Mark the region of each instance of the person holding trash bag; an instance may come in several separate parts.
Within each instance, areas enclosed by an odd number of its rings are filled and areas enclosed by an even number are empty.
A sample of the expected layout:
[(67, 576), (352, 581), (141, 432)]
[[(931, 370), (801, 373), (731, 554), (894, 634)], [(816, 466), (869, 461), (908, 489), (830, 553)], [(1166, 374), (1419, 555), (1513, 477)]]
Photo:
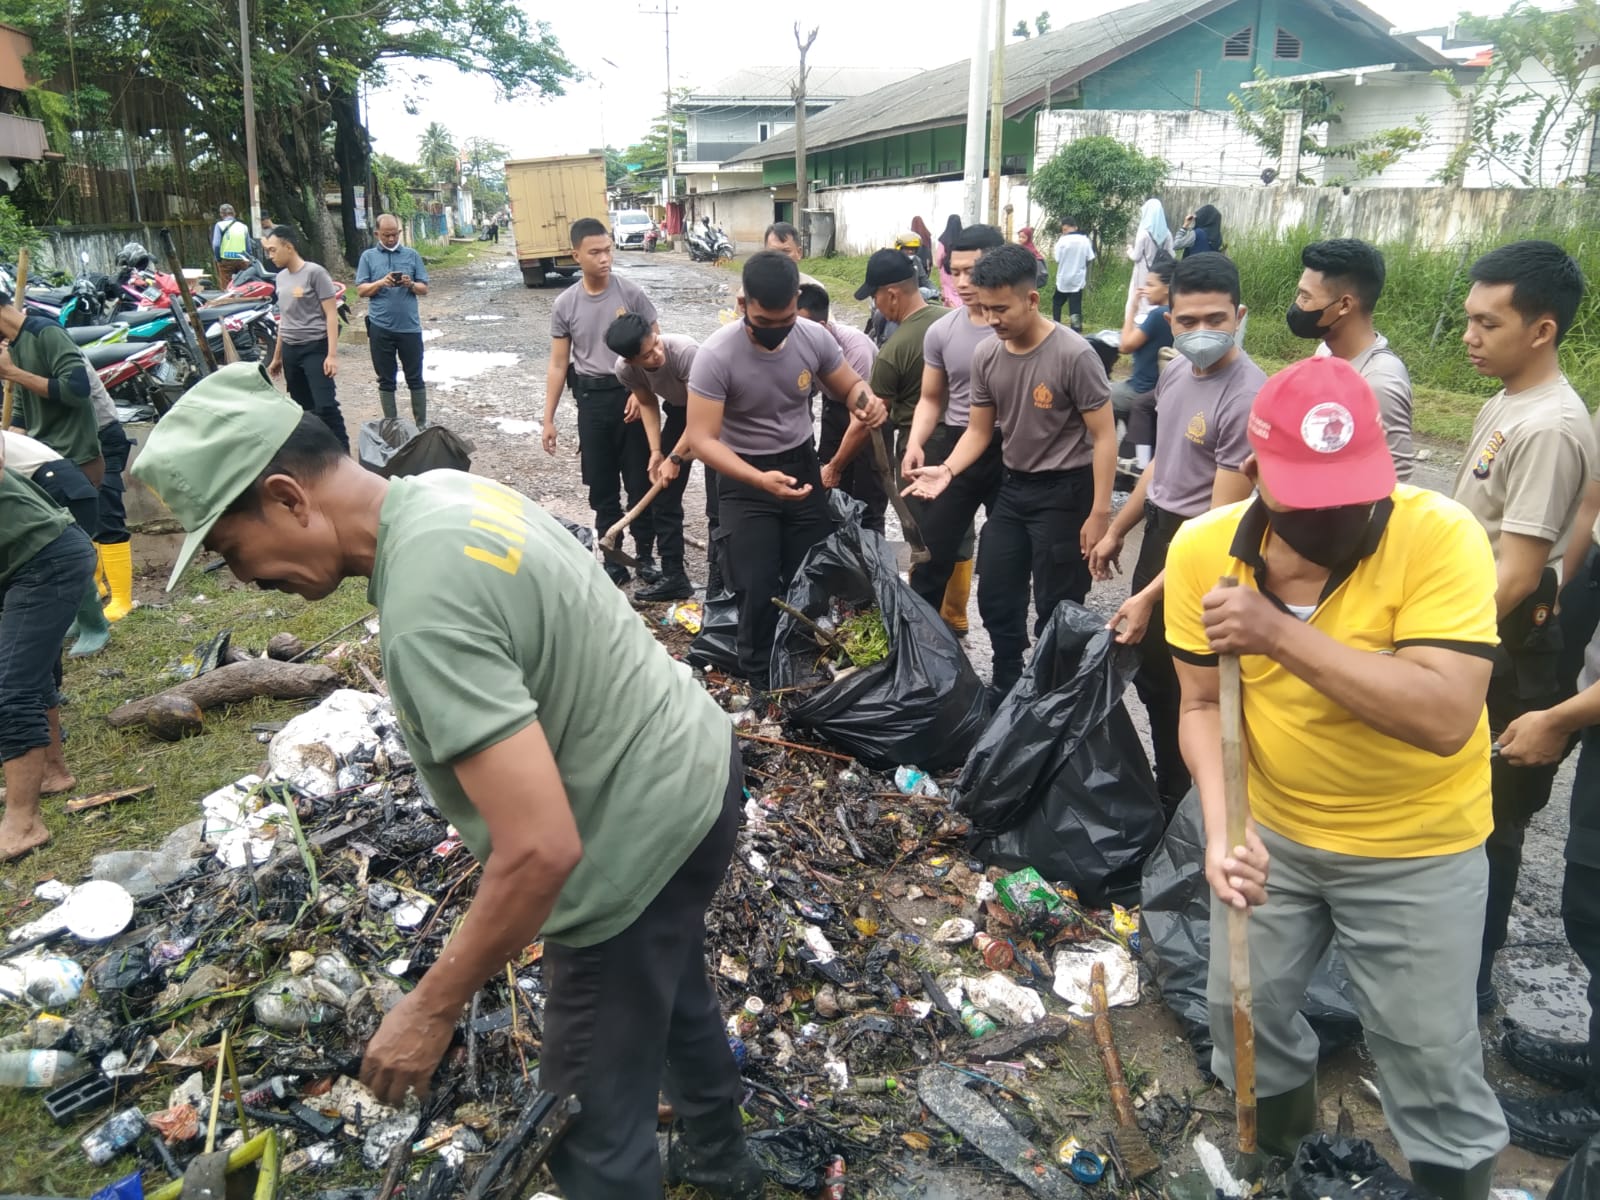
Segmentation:
[[(1495, 642), (1495, 566), (1486, 535), (1466, 509), (1435, 492), (1398, 484), (1376, 398), (1349, 363), (1329, 357), (1304, 360), (1271, 377), (1253, 402), (1244, 472), (1258, 485), (1259, 497), (1195, 517), (1178, 530), (1166, 557), (1166, 625), (1182, 688), (1181, 740), (1204, 813), (1213, 928), (1221, 929), (1229, 908), (1248, 908), (1260, 1144), (1284, 1157), (1316, 1126), (1317, 1039), (1299, 1010), (1308, 980), (1331, 941), (1341, 950), (1377, 1073), (1383, 1111), (1418, 1184), (1445, 1200), (1485, 1200), (1507, 1127), (1485, 1073), (1470, 982), (1476, 970), (1488, 870), (1483, 845), (1492, 824), (1485, 700)], [(1251, 822), (1242, 845), (1227, 845), (1218, 656), (1239, 655)], [(1208, 995), (1216, 1075), (1232, 1085), (1234, 1045), (1227, 937), (1213, 938)]]
[(579, 1099), (583, 1111), (548, 1163), (567, 1197), (661, 1196), (656, 1104), (663, 1081), (680, 1123), (665, 1174), (721, 1197), (756, 1200), (764, 1177), (745, 1145), (739, 1109), (740, 1081), (705, 965), (705, 911), (726, 873), (741, 816), (743, 768), (725, 713), (660, 647), (595, 560), (561, 523), (510, 487), (453, 470), (388, 481), (350, 460), (324, 425), (278, 394), (251, 364), (237, 364), (203, 379), (162, 418), (133, 473), (164, 500), (188, 533), (171, 578), (175, 583), (203, 546), (223, 557), (239, 580), (317, 601), (351, 577), (365, 578), (380, 616), (383, 669), (396, 716), (427, 792), (483, 865), (475, 899), (441, 955), (366, 1043), (360, 1077), (385, 1104), (426, 1092), (466, 1005), (481, 985), (542, 935), (547, 993), (540, 1084), (547, 1092)]

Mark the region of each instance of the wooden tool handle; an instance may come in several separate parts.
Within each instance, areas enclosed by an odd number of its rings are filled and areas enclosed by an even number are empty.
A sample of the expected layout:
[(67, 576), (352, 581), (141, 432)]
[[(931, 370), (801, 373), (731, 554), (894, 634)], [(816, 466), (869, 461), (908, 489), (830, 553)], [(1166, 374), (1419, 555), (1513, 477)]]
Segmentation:
[[(19, 310), (26, 311), (25, 294), (30, 264), (30, 252), (26, 246), (18, 251), (17, 271), (13, 303)], [(0, 430), (8, 430), (12, 427), (14, 411), (14, 384), (8, 380), (3, 386), (3, 399), (0, 404), (4, 408), (0, 413)]]
[(880, 427), (870, 431), (875, 464), (881, 484), (895, 510), (902, 527), (902, 532), (915, 560), (927, 561), (928, 553), (919, 528), (909, 506), (900, 491)]
[(664, 481), (654, 484), (641, 500), (624, 515), (622, 519), (605, 532), (601, 540), (608, 545), (614, 545), (617, 538), (653, 501), (668, 485)]
[[(1257, 1150), (1255, 1050), (1248, 930), (1249, 909), (1228, 908), (1229, 966), (1233, 1005), (1235, 1094), (1239, 1152), (1253, 1155)], [(1237, 654), (1222, 654), (1219, 661), (1219, 699), (1225, 794), (1226, 833), (1229, 849), (1244, 843), (1249, 819), (1249, 807), (1244, 740), (1240, 659)], [(1230, 576), (1219, 579), (1219, 587), (1238, 587), (1238, 580)]]
[(1115, 1044), (1110, 1021), (1104, 964), (1096, 961), (1091, 968), (1091, 994), (1093, 1009), (1093, 1033), (1108, 1083), (1113, 1110), (1118, 1125), (1128, 1127), (1137, 1125), (1130, 1093), (1125, 1081), (1121, 1061)]

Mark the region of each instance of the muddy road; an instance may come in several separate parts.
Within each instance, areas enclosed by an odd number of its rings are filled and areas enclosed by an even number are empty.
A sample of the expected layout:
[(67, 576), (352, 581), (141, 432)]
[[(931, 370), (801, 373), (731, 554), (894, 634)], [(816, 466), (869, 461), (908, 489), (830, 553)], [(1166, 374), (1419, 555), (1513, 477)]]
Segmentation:
[[(474, 471), (501, 480), (536, 499), (551, 511), (583, 524), (591, 520), (579, 474), (575, 405), (564, 399), (557, 418), (559, 446), (553, 458), (540, 448), (550, 311), (560, 288), (525, 289), (509, 246), (485, 246), (467, 266), (439, 272), (422, 306), (432, 417), (475, 442)], [(1507, 1016), (1553, 1036), (1584, 1037), (1587, 1017), (1583, 972), (1564, 940), (1559, 913), (1562, 853), (1573, 764), (1569, 759), (1555, 788), (1554, 799), (1531, 827), (1510, 944), (1501, 957), (1497, 979)], [(702, 339), (717, 329), (731, 309), (736, 275), (673, 255), (618, 254), (616, 269), (650, 293), (660, 312), (663, 329)], [(1125, 1052), (1172, 1093), (1194, 1092), (1204, 1108), (1231, 1113), (1231, 1101), (1222, 1093), (1199, 1097), (1203, 1085), (1175, 1022), (1149, 989), (1140, 1007), (1117, 1014)], [(1340, 1102), (1392, 1160), (1401, 1161), (1372, 1093), (1375, 1072), (1363, 1049), (1342, 1050), (1323, 1065), (1324, 1116), (1328, 1127)], [(378, 416), (376, 391), (361, 343), (344, 346), (339, 392), (353, 435), (360, 422)], [(1502, 1157), (1496, 1184), (1527, 1187), (1542, 1195), (1562, 1164), (1512, 1148)], [(1501, 1013), (1482, 1025), (1492, 1083), (1525, 1095), (1542, 1091), (1507, 1068), (1498, 1052)], [(1419, 468), (1419, 484), (1449, 490), (1460, 451), (1436, 445)], [(973, 595), (967, 650), (980, 674), (988, 678), (989, 650)], [(684, 502), (691, 534), (704, 541), (703, 488), (696, 470)], [(1095, 586), (1088, 603), (1108, 616), (1126, 595), (1126, 577)], [(860, 323), (863, 308), (847, 298), (835, 298), (835, 319)], [(964, 1194), (1023, 1195), (1021, 1189), (990, 1181)], [(691, 548), (688, 573), (700, 584), (705, 580), (705, 559)], [(1130, 689), (1127, 705), (1137, 724), (1144, 725), (1144, 712)], [(1074, 1041), (1074, 1053), (1093, 1065), (1086, 1039)], [(1137, 533), (1124, 553), (1129, 568), (1137, 557)]]

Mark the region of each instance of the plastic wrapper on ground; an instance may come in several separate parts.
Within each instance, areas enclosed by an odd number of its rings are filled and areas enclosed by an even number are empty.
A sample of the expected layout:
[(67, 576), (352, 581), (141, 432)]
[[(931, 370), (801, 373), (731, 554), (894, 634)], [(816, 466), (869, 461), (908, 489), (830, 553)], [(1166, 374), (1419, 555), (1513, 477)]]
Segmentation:
[(360, 787), (412, 763), (390, 702), (370, 693), (340, 689), (312, 709), (290, 720), (273, 738), (267, 751), (271, 777), (287, 783), (305, 795), (326, 795), (351, 787)]
[(984, 689), (950, 627), (899, 576), (895, 553), (880, 535), (863, 529), (848, 507), (835, 505), (836, 531), (808, 553), (788, 591), (787, 603), (814, 620), (826, 615), (836, 600), (857, 610), (879, 609), (889, 641), (889, 657), (828, 684), (817, 666), (822, 652), (814, 634), (788, 613), (780, 613), (771, 664), (773, 690), (796, 689), (785, 716), (792, 726), (808, 730), (877, 771), (913, 762), (925, 770), (951, 769), (964, 761), (984, 725)]
[(1285, 1180), (1289, 1200), (1429, 1200), (1431, 1194), (1403, 1178), (1366, 1140), (1319, 1134), (1302, 1140)]
[(999, 707), (971, 753), (955, 789), (955, 808), (973, 821), (972, 851), (987, 862), (1011, 868), (1033, 866), (1045, 879), (1070, 882), (1087, 904), (1096, 905), (1137, 888), (1139, 868), (1160, 840), (1164, 817), (1144, 748), (1121, 700), (1135, 666), (1132, 652), (1116, 647), (1103, 617), (1064, 601), (1048, 622), (1026, 671)]
[(1555, 1182), (1546, 1200), (1600, 1200), (1600, 1133), (1588, 1139), (1569, 1162)]
[[(1204, 1072), (1209, 1072), (1212, 1043), (1208, 1020), (1206, 996), (1210, 946), (1210, 889), (1204, 874), (1204, 842), (1198, 794), (1192, 790), (1181, 803), (1158, 848), (1145, 865), (1141, 899), (1141, 946), (1167, 1005), (1178, 1018)], [(1302, 1009), (1316, 1031), (1324, 1054), (1355, 1041), (1362, 1035), (1346, 972), (1336, 950), (1329, 950), (1314, 973)]]
[(738, 675), (737, 633), (738, 613), (737, 603), (731, 595), (724, 593), (707, 599), (703, 611), (701, 628), (691, 644), (687, 657), (692, 665)]

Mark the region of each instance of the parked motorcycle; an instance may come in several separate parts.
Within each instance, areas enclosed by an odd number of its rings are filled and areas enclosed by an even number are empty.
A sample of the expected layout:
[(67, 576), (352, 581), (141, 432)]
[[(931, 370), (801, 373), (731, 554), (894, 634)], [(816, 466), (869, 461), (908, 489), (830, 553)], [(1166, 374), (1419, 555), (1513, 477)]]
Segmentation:
[(168, 360), (166, 342), (91, 345), (84, 348), (85, 357), (115, 402), (121, 406), (136, 408), (148, 406), (159, 415), (170, 409), (187, 388), (187, 384)]
[(720, 227), (713, 227), (708, 216), (701, 216), (701, 227), (688, 235), (686, 241), (692, 261), (701, 262), (715, 262), (727, 260), (734, 256), (735, 251), (732, 241)]
[(657, 243), (660, 239), (661, 233), (659, 226), (652, 222), (651, 228), (645, 233), (643, 241), (643, 249), (647, 252), (654, 252), (656, 248)]

